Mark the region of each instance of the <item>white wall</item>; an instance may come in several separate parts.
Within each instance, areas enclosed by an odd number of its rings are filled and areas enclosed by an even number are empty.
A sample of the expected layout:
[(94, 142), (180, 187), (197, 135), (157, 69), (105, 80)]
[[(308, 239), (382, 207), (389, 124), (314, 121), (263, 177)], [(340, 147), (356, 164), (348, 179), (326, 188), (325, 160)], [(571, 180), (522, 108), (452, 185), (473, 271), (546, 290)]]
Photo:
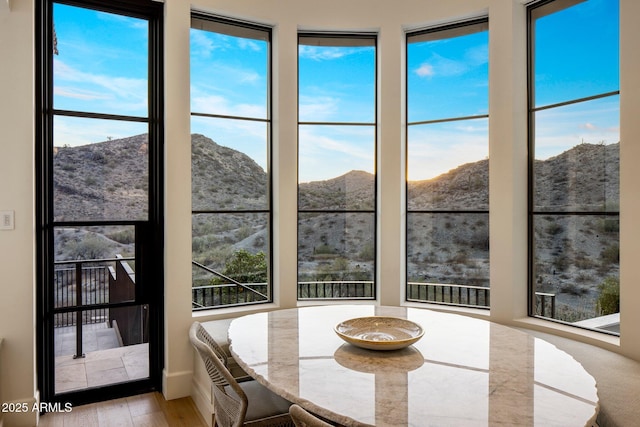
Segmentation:
[[(30, 407), (35, 397), (35, 388), (34, 283), (34, 166), (34, 81), (33, 58), (34, 22), (32, 1), (13, 1), (11, 11), (4, 6), (0, 12), (0, 210), (15, 210), (15, 230), (0, 231), (0, 336), (4, 338), (0, 353), (0, 395), (3, 401), (27, 402)], [(5, 414), (5, 425), (35, 425), (36, 413), (20, 414)]]
[[(297, 30), (373, 30), (379, 32), (379, 137), (378, 141), (379, 207), (380, 211), (378, 271), (380, 304), (401, 304), (404, 275), (404, 183), (404, 30), (488, 13), (490, 18), (490, 68), (491, 266), (492, 310), (484, 315), (499, 322), (542, 329), (552, 328), (555, 333), (598, 344), (640, 361), (640, 311), (634, 307), (640, 299), (639, 272), (634, 267), (635, 255), (640, 253), (639, 231), (640, 195), (635, 188), (640, 172), (635, 165), (640, 158), (640, 146), (634, 137), (640, 134), (640, 87), (635, 81), (640, 72), (640, 61), (635, 53), (640, 37), (640, 1), (621, 0), (621, 189), (621, 253), (622, 335), (619, 339), (526, 318), (526, 88), (524, 7), (521, 0), (400, 0), (326, 0), (322, 2), (306, 0), (166, 0), (165, 18), (166, 100), (166, 215), (165, 256), (166, 300), (164, 393), (168, 399), (190, 394), (193, 353), (188, 345), (187, 331), (192, 319), (190, 297), (191, 272), (189, 90), (189, 8), (241, 18), (274, 26), (274, 107), (275, 263), (276, 301), (270, 308), (296, 306), (296, 197), (297, 165), (296, 120)], [(33, 6), (30, 0), (13, 0), (11, 11), (0, 8), (0, 210), (16, 210), (16, 230), (0, 232), (0, 335), (5, 339), (1, 349), (0, 394), (5, 401), (35, 399), (34, 290), (34, 113)], [(201, 320), (233, 315), (228, 310), (213, 314), (199, 313), (195, 317)]]

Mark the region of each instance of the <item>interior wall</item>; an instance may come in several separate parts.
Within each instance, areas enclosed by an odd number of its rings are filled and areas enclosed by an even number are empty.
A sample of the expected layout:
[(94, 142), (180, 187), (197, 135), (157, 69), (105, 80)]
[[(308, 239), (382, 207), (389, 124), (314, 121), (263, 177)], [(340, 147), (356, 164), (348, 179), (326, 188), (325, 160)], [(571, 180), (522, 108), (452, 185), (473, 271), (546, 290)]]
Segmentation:
[[(640, 64), (636, 54), (640, 31), (636, 23), (640, 15), (640, 5), (634, 0), (621, 0), (621, 154), (621, 250), (622, 338), (618, 339), (526, 318), (526, 241), (524, 232), (526, 207), (522, 162), (526, 160), (526, 95), (523, 91), (526, 78), (523, 64), (524, 8), (521, 0), (451, 0), (446, 2), (417, 0), (329, 0), (322, 2), (307, 0), (195, 0), (166, 0), (165, 19), (166, 102), (165, 353), (164, 391), (167, 398), (189, 395), (193, 358), (186, 330), (194, 318), (203, 320), (234, 315), (230, 310), (192, 315), (190, 300), (191, 270), (189, 84), (189, 13), (191, 8), (274, 26), (274, 198), (276, 302), (266, 308), (295, 306), (296, 273), (297, 91), (297, 30), (371, 30), (379, 32), (378, 187), (379, 216), (378, 261), (379, 303), (390, 305), (402, 303), (402, 283), (404, 279), (404, 204), (402, 191), (404, 179), (404, 30), (488, 13), (490, 17), (490, 56), (491, 262), (492, 310), (484, 315), (503, 323), (554, 330), (558, 334), (597, 343), (640, 361), (640, 314), (634, 305), (640, 298), (634, 254), (640, 253), (639, 232), (640, 197), (636, 189), (640, 173), (635, 165), (640, 157), (640, 147), (633, 137), (640, 133), (639, 110), (640, 89), (635, 81), (640, 72)], [(35, 399), (34, 291), (35, 287), (34, 156), (34, 8), (32, 0), (12, 0), (11, 9), (0, 7), (0, 149), (0, 210), (15, 210), (15, 230), (0, 232), (0, 336), (5, 339), (0, 350), (0, 395), (4, 401), (27, 401)], [(34, 425), (20, 421), (10, 425)]]
[[(33, 6), (31, 1), (12, 1), (10, 10), (6, 1), (0, 10), (0, 211), (11, 210), (15, 212), (15, 230), (0, 230), (0, 337), (4, 338), (0, 351), (0, 395), (3, 402), (27, 403), (30, 409), (36, 397), (34, 314), (34, 247), (34, 126), (34, 80), (33, 57), (34, 27)], [(37, 413), (4, 413), (4, 424), (8, 426), (21, 425), (35, 425)]]

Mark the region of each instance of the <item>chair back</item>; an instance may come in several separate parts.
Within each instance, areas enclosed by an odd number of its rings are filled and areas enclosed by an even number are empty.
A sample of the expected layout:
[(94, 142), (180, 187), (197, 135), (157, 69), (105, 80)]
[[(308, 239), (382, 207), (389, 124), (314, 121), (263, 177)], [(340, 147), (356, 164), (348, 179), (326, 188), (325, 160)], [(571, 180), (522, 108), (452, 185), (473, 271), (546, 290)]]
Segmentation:
[(221, 427), (238, 427), (243, 425), (248, 405), (248, 400), (245, 393), (225, 366), (226, 356), (200, 323), (196, 321), (192, 325), (189, 332), (190, 341), (199, 354), (204, 363), (209, 376), (213, 384), (214, 410), (214, 416), (215, 424)]
[(296, 427), (333, 427), (332, 425), (320, 419), (308, 412), (300, 406), (296, 404), (292, 404), (289, 409), (289, 413)]

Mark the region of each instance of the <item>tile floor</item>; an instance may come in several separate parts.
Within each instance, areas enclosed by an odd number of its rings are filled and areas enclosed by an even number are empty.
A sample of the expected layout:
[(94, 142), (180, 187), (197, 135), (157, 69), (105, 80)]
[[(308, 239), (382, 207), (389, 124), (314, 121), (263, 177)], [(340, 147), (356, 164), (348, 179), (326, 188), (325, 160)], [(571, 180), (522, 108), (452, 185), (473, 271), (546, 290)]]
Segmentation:
[(75, 349), (75, 328), (57, 328), (55, 338), (56, 347), (55, 370), (55, 391), (58, 393), (122, 382), (149, 376), (148, 355), (148, 344), (141, 344), (120, 347), (115, 331), (104, 324), (83, 325), (83, 351), (86, 357), (74, 359)]

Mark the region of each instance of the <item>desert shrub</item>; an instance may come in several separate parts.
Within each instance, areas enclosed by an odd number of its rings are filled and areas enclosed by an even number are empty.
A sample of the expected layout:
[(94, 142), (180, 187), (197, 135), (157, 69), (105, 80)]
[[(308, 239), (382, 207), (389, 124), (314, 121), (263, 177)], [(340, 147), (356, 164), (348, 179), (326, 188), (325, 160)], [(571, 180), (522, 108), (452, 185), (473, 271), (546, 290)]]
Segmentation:
[(597, 300), (597, 308), (599, 315), (605, 315), (617, 313), (620, 311), (620, 302), (619, 279), (616, 277), (608, 277), (603, 282), (598, 285), (599, 294)]
[(108, 238), (117, 242), (124, 244), (131, 244), (135, 242), (135, 231), (131, 228), (126, 229), (114, 232), (107, 235)]
[(365, 244), (362, 248), (359, 253), (359, 259), (361, 260), (370, 261), (368, 260), (373, 260), (375, 256), (375, 249), (373, 243), (370, 242)]
[[(232, 257), (226, 264), (222, 274), (235, 280), (241, 283), (262, 283), (267, 281), (267, 266), (265, 252), (260, 252), (253, 254), (245, 250), (239, 250), (233, 253)], [(211, 284), (216, 284), (225, 283), (224, 279), (217, 277), (211, 280)]]
[(106, 240), (93, 234), (91, 234), (78, 241), (72, 241), (68, 243), (69, 258), (72, 259), (85, 259), (84, 260), (105, 258), (109, 251), (109, 246)]
[(335, 253), (334, 249), (325, 243), (314, 248), (314, 253), (318, 255), (322, 255), (331, 254)]
[(619, 244), (612, 244), (602, 250), (601, 255), (601, 260), (603, 265), (614, 264), (619, 264)]
[(559, 224), (555, 222), (551, 222), (553, 223), (548, 224), (546, 228), (546, 230), (547, 234), (552, 235), (556, 235), (562, 232), (563, 231), (563, 227)]

